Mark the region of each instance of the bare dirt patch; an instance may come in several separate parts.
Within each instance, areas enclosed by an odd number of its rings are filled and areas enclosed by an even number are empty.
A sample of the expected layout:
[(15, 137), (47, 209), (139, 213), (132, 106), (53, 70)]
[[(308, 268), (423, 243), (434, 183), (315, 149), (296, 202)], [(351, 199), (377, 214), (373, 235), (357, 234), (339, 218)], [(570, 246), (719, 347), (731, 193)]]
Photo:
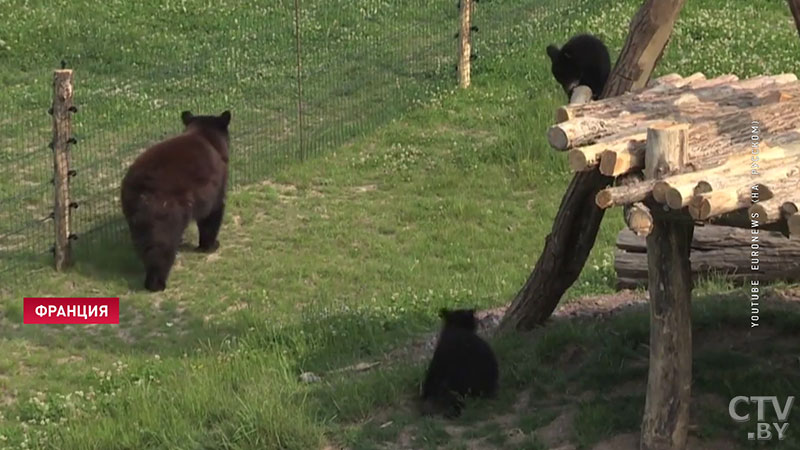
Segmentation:
[(539, 428), (535, 431), (536, 436), (549, 448), (556, 447), (568, 443), (569, 436), (572, 436), (573, 425), (576, 413), (576, 410), (566, 410), (547, 425)]
[[(591, 450), (639, 450), (639, 433), (626, 433), (614, 436), (595, 445)], [(689, 436), (687, 444), (687, 450), (733, 450), (741, 448), (734, 442), (727, 439), (701, 440), (694, 436)]]

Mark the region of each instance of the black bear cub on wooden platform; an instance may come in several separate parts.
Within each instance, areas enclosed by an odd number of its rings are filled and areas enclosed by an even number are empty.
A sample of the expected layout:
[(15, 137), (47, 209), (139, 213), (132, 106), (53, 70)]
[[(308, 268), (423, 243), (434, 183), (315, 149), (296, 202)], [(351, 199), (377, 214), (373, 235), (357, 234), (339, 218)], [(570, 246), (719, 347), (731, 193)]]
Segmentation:
[(145, 287), (150, 291), (161, 291), (165, 289), (168, 277), (184, 232), (191, 220), (196, 220), (199, 233), (199, 251), (214, 252), (219, 246), (217, 238), (223, 218), (228, 173), (230, 112), (226, 111), (218, 116), (196, 116), (186, 110), (180, 115), (185, 128), (183, 133), (158, 143), (149, 148), (135, 159), (122, 181), (121, 192), (121, 204), (137, 254), (144, 263), (146, 272)]
[(569, 98), (574, 88), (580, 85), (587, 85), (592, 91), (592, 99), (597, 100), (602, 93), (610, 73), (611, 63), (608, 49), (600, 39), (590, 34), (579, 34), (574, 36), (560, 49), (554, 44), (547, 45), (546, 51), (552, 63), (551, 70), (553, 75)]
[(427, 414), (442, 409), (446, 417), (451, 418), (459, 416), (464, 405), (463, 398), (468, 396), (477, 397), (492, 397), (496, 394), (498, 382), (498, 365), (495, 355), (488, 343), (476, 334), (477, 324), (473, 309), (448, 310), (443, 308), (438, 315), (443, 319), (443, 326), (422, 387), (423, 412)]

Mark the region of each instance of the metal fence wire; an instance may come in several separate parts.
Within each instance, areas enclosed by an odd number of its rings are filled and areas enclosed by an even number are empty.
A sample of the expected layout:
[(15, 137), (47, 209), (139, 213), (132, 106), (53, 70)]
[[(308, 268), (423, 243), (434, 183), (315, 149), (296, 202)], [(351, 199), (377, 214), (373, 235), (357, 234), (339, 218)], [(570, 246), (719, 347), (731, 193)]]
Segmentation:
[(106, 245), (123, 244), (128, 240), (118, 201), (120, 179), (131, 162), (144, 148), (180, 130), (180, 111), (190, 110), (196, 114), (218, 114), (229, 108), (232, 112), (231, 188), (265, 179), (289, 163), (320, 154), (391, 119), (432, 93), (456, 85), (458, 10), (456, 0), (273, 0), (244, 4), (228, 0), (213, 2), (202, 0), (129, 2), (121, 0), (55, 0), (51, 2), (10, 1), (20, 7), (0, 12), (0, 22), (15, 25), (0, 37), (0, 84), (4, 85), (0, 97), (0, 280), (15, 271), (52, 267), (53, 225), (53, 196), (52, 117), (47, 113), (52, 101), (52, 77), (62, 60), (74, 71), (74, 102), (79, 111), (71, 116), (75, 142), (70, 151), (70, 197), (77, 207), (71, 211), (71, 231), (77, 238), (72, 244), (79, 259), (79, 249), (101, 239)]

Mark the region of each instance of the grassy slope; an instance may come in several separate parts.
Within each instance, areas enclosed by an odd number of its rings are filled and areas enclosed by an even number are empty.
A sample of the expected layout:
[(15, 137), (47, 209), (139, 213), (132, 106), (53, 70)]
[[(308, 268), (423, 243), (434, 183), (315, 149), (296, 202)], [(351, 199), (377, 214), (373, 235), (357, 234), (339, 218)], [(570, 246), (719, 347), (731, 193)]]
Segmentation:
[[(140, 291), (141, 272), (130, 250), (113, 236), (81, 250), (83, 256), (72, 273), (31, 272), (27, 287), (3, 286), (0, 352), (0, 440), (11, 448), (107, 449), (172, 448), (314, 448), (329, 438), (363, 448), (398, 439), (407, 424), (416, 424), (417, 448), (444, 444), (449, 438), (441, 422), (418, 423), (409, 412), (388, 413), (395, 424), (383, 428), (365, 420), (377, 410), (397, 405), (412, 393), (423, 366), (403, 363), (358, 378), (332, 376), (322, 384), (304, 385), (296, 380), (301, 371), (321, 372), (377, 357), (436, 325), (434, 310), (445, 305), (495, 306), (506, 301), (523, 282), (539, 252), (568, 177), (563, 158), (550, 150), (542, 138), (555, 106), (564, 99), (548, 74), (543, 48), (553, 35), (559, 41), (572, 32), (586, 28), (604, 36), (618, 50), (635, 1), (604, 9), (603, 5), (571, 7), (571, 22), (560, 11), (539, 9), (524, 2), (481, 4), (486, 23), (479, 22), (478, 61), (471, 91), (436, 97), (428, 105), (307, 165), (290, 167), (271, 182), (253, 185), (232, 195), (218, 255), (181, 254), (168, 291), (150, 296)], [(627, 379), (642, 379), (643, 367), (635, 364), (648, 337), (642, 315), (630, 315), (609, 324), (557, 325), (532, 337), (516, 337), (496, 343), (505, 368), (503, 384), (529, 390), (544, 401), (578, 404), (575, 441), (587, 445), (617, 431), (636, 430), (643, 395), (577, 400), (562, 394), (567, 386), (598, 390)], [(718, 2), (690, 2), (660, 73), (702, 71), (709, 76), (731, 71), (743, 76), (794, 70), (788, 55), (797, 53), (796, 34), (782, 2), (770, 1), (746, 8), (746, 2), (731, 2), (720, 15)], [(120, 327), (21, 327), (21, 297), (37, 295), (112, 295), (122, 295), (123, 315)], [(758, 393), (790, 392), (798, 387), (797, 374), (774, 364), (770, 372), (748, 366), (754, 358), (734, 349), (713, 349), (698, 355), (698, 387), (724, 395), (762, 388)], [(621, 224), (618, 210), (609, 213), (589, 264), (569, 295), (609, 292), (613, 278), (611, 251), (614, 237)], [(698, 328), (739, 323), (744, 307), (731, 304), (699, 306)], [(708, 410), (702, 428), (710, 436), (731, 432), (724, 408)], [(486, 412), (464, 418), (464, 424), (505, 412), (516, 399), (510, 391)], [(573, 345), (590, 355), (578, 368), (564, 366), (556, 355)], [(529, 432), (554, 413), (532, 408), (515, 424)], [(763, 317), (779, 334), (799, 323), (795, 313)], [(497, 426), (488, 424), (474, 432), (503, 441)], [(773, 27), (752, 27), (753, 22), (777, 24)], [(541, 448), (533, 437), (528, 448)]]

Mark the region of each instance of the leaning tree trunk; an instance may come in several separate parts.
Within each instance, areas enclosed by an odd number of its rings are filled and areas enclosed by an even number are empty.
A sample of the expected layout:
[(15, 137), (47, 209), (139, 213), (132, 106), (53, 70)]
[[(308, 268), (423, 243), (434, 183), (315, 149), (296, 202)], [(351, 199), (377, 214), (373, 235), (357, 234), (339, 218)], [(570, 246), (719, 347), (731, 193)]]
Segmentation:
[(629, 35), (613, 69), (603, 92), (603, 98), (612, 97), (631, 90), (644, 88), (649, 80), (654, 68), (661, 58), (668, 43), (678, 15), (686, 0), (646, 0), (631, 21)]
[[(502, 321), (500, 329), (529, 329), (542, 323), (552, 314), (564, 293), (579, 276), (594, 244), (604, 213), (595, 203), (597, 193), (611, 184), (613, 177), (604, 176), (596, 169), (575, 174), (563, 198), (552, 228), (536, 266), (523, 287), (517, 294)], [(632, 89), (645, 87), (668, 42), (671, 31), (685, 0), (646, 0), (631, 22), (628, 37), (601, 97), (606, 98), (620, 95)]]
[(797, 29), (800, 35), (800, 0), (787, 0)]

